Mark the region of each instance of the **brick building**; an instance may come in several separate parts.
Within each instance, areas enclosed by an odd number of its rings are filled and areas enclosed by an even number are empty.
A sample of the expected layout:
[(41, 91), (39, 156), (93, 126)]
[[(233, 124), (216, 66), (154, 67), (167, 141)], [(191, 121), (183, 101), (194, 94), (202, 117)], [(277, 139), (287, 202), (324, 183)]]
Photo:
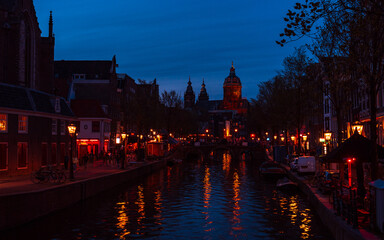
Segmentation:
[[(114, 148), (115, 138), (120, 132), (124, 115), (124, 102), (126, 97), (124, 88), (128, 91), (132, 91), (131, 88), (125, 86), (131, 86), (133, 80), (126, 75), (121, 75), (116, 73), (117, 63), (115, 55), (111, 60), (105, 60), (69, 61), (66, 60), (54, 61), (55, 71), (54, 75), (55, 81), (55, 87), (59, 96), (66, 98), (70, 103), (74, 100), (82, 100), (94, 104), (100, 105), (91, 107), (95, 109), (100, 107), (106, 115), (106, 118), (112, 120), (98, 123), (100, 124), (109, 124), (105, 129), (109, 129), (108, 138), (109, 143), (108, 148)], [(90, 112), (84, 109), (84, 112), (91, 115), (87, 116), (78, 109), (76, 112), (83, 118), (90, 118), (94, 117)], [(98, 152), (105, 148), (102, 143), (98, 148)], [(80, 124), (82, 127), (85, 123), (80, 120)], [(85, 129), (80, 128), (80, 131), (84, 131)]]
[(54, 95), (53, 73), (54, 51), (53, 21), (51, 12), (49, 24), (49, 37), (42, 37), (32, 0), (0, 0), (0, 125), (0, 177), (7, 176), (28, 174), (32, 171), (49, 164), (63, 164), (64, 156), (68, 154), (69, 138), (66, 128), (68, 122), (74, 120), (73, 114), (64, 99)]

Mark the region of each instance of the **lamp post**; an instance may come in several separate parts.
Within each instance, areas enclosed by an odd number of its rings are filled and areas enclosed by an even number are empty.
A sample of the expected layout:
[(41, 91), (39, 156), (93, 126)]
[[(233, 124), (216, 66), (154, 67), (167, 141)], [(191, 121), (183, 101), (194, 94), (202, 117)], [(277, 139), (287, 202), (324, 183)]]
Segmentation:
[(327, 149), (326, 151), (328, 154), (329, 150), (329, 144), (331, 140), (332, 134), (333, 133), (328, 131), (324, 133), (324, 136), (326, 144), (326, 149)]
[(297, 138), (293, 135), (291, 135), (291, 138), (290, 136), (292, 143), (292, 152), (295, 153), (295, 138)]
[(76, 131), (76, 127), (72, 122), (69, 126), (68, 124), (68, 131), (71, 138), (71, 155), (69, 163), (70, 164), (69, 167), (70, 172), (69, 175), (70, 180), (73, 180), (74, 178), (73, 160), (73, 138), (75, 137)]
[(121, 161), (122, 161), (121, 164), (121, 169), (124, 169), (125, 165), (125, 155), (126, 157), (125, 148), (125, 142), (127, 134), (126, 133), (122, 133), (121, 136), (122, 140), (123, 150), (120, 149), (121, 152), (122, 150), (123, 154)]
[(307, 138), (308, 136), (304, 134), (302, 137), (303, 138), (304, 146), (304, 153), (306, 156), (307, 146)]

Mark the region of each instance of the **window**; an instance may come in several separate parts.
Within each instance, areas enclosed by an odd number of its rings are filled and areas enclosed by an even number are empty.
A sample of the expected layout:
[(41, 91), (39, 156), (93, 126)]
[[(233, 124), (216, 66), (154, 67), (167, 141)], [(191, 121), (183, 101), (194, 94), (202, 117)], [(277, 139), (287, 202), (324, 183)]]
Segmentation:
[(7, 154), (8, 156), (7, 150), (8, 146), (7, 143), (0, 143), (0, 171), (5, 170), (9, 169), (8, 168), (8, 158)]
[(28, 164), (28, 158), (27, 160), (28, 152), (28, 148), (27, 143), (23, 142), (19, 142), (17, 146), (18, 147), (17, 154), (17, 161), (18, 159), (17, 165), (18, 169), (27, 168)]
[(0, 114), (0, 132), (7, 132), (8, 123), (7, 118), (7, 114)]
[(327, 99), (325, 99), (325, 106), (324, 113), (327, 114), (329, 113), (329, 100)]
[(18, 132), (21, 133), (27, 133), (28, 131), (28, 117), (26, 116), (19, 115), (18, 118)]
[(57, 119), (52, 119), (52, 135), (57, 135)]
[(51, 160), (52, 164), (57, 164), (57, 145), (56, 143), (52, 143), (51, 148)]
[(47, 156), (48, 154), (47, 143), (42, 143), (41, 154), (41, 166), (46, 166), (48, 163), (48, 156)]
[(100, 132), (100, 122), (98, 121), (92, 121), (92, 132)]
[(329, 117), (325, 117), (325, 130), (329, 130), (329, 129), (330, 125), (329, 127), (330, 122), (329, 121)]
[(61, 135), (65, 135), (65, 125), (66, 125), (64, 120), (61, 120), (60, 123), (60, 133)]
[(104, 125), (104, 131), (105, 133), (109, 133), (110, 131), (110, 124), (107, 122), (105, 122)]

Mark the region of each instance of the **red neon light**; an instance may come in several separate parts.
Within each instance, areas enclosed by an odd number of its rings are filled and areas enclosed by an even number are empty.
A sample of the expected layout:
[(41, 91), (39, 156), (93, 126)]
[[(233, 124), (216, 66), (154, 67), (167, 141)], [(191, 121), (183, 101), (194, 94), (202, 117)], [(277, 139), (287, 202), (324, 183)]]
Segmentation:
[(78, 143), (79, 141), (82, 142), (99, 142), (99, 140), (97, 139), (77, 139)]

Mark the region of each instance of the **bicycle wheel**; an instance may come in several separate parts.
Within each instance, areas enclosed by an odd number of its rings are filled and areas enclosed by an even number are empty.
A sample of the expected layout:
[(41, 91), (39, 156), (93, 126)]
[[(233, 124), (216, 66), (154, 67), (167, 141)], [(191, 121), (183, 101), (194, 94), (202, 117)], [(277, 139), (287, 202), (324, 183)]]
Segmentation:
[(55, 172), (51, 172), (49, 175), (49, 181), (52, 183), (58, 183), (59, 181), (59, 177), (57, 173)]
[(41, 182), (38, 177), (38, 176), (37, 172), (32, 172), (31, 175), (31, 181), (35, 184), (37, 184)]
[(59, 183), (64, 183), (65, 182), (67, 177), (66, 176), (65, 172), (62, 171), (58, 173), (59, 177)]

